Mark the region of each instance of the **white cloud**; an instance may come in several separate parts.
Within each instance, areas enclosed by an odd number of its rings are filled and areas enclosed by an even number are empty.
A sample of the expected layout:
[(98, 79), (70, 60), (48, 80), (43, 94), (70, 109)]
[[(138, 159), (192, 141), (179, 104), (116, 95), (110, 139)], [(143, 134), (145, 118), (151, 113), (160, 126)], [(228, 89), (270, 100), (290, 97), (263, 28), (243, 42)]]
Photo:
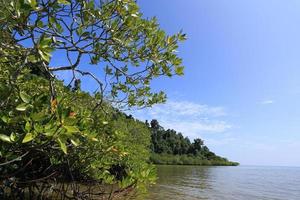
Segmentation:
[(235, 143), (237, 140), (236, 138), (229, 135), (225, 135), (227, 136), (220, 138), (222, 139), (218, 138), (218, 139), (209, 138), (205, 140), (206, 145), (215, 147), (219, 147), (223, 148), (229, 145), (232, 145), (234, 141)]
[(165, 104), (157, 105), (153, 106), (150, 110), (151, 115), (162, 115), (160, 114), (167, 115), (186, 116), (193, 117), (197, 117), (214, 116), (212, 117), (224, 116), (226, 115), (225, 111), (223, 107), (211, 107), (207, 105), (194, 103), (193, 102), (185, 101), (169, 101)]
[(146, 120), (157, 119), (163, 127), (173, 129), (179, 132), (181, 132), (186, 136), (190, 137), (191, 139), (199, 137), (204, 133), (221, 133), (226, 131), (232, 128), (232, 125), (231, 125), (222, 119), (227, 115), (225, 108), (221, 107), (215, 107), (204, 104), (200, 104), (188, 101), (177, 101), (171, 100), (164, 104), (156, 105), (151, 108), (140, 110), (132, 113), (137, 118), (142, 120)]
[(274, 102), (274, 100), (263, 100), (265, 101), (261, 101), (260, 104), (264, 105), (273, 104)]
[(224, 121), (216, 121), (204, 120), (206, 121), (199, 120), (189, 121), (184, 119), (182, 120), (163, 120), (160, 122), (164, 127), (173, 129), (184, 134), (185, 135), (191, 138), (196, 138), (200, 136), (200, 134), (207, 133), (221, 133), (226, 131), (232, 127), (232, 126), (228, 124)]

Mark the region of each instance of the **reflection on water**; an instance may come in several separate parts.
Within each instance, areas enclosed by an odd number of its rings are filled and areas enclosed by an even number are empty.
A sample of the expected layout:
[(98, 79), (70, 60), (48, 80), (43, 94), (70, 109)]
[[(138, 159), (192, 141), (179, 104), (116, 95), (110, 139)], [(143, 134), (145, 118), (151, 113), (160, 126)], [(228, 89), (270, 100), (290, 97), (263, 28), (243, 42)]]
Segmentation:
[(286, 167), (246, 167), (242, 166), (238, 167), (213, 167), (191, 166), (158, 166), (158, 179), (157, 184), (149, 189), (149, 194), (146, 200), (163, 200), (167, 199), (178, 200), (188, 200), (209, 199), (216, 200), (220, 199), (239, 200), (250, 200), (254, 199), (265, 200), (300, 200), (300, 168)]
[(155, 200), (170, 199), (168, 198), (177, 199), (208, 199), (204, 197), (199, 197), (198, 193), (205, 190), (209, 189), (212, 187), (209, 181), (211, 175), (211, 171), (209, 167), (182, 166), (158, 166), (158, 176), (159, 178), (156, 185), (148, 189), (150, 190), (149, 195), (147, 199)]

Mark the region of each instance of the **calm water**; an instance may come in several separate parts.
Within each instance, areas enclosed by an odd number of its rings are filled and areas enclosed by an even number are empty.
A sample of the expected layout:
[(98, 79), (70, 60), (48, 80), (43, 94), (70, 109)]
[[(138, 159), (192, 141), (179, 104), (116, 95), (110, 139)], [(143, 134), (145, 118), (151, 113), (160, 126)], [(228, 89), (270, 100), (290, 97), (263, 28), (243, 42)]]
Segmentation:
[(158, 166), (158, 175), (159, 179), (156, 185), (150, 188), (150, 195), (145, 199), (150, 200), (196, 200), (200, 199), (223, 200), (285, 200), (300, 200), (300, 168), (288, 167), (248, 167), (244, 166), (234, 167), (211, 167), (189, 166)]

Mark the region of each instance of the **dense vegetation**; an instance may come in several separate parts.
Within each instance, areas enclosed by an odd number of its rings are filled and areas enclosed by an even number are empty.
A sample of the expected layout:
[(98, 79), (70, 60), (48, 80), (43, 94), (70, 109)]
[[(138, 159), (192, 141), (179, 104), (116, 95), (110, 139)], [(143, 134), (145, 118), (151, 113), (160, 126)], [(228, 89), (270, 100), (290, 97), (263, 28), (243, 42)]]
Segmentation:
[[(125, 108), (150, 106), (165, 101), (166, 97), (162, 91), (153, 91), (150, 87), (151, 81), (157, 77), (179, 75), (183, 74), (182, 61), (177, 55), (178, 42), (186, 39), (184, 34), (167, 35), (159, 26), (156, 19), (144, 19), (135, 0), (131, 0), (0, 0), (0, 167), (0, 198), (23, 199), (45, 199), (57, 194), (60, 199), (72, 198), (81, 199), (95, 198), (93, 195), (107, 195), (107, 185), (115, 187), (109, 189), (109, 200), (117, 192), (134, 187), (140, 188), (145, 184), (152, 183), (156, 177), (153, 168), (149, 163), (150, 132), (145, 124), (129, 118), (118, 110)], [(94, 93), (87, 93), (80, 90), (80, 84), (89, 77), (92, 85), (98, 87)], [(56, 75), (71, 77), (68, 83), (57, 80)]]
[[(150, 86), (153, 79), (164, 76), (183, 75), (182, 61), (177, 55), (178, 42), (185, 40), (185, 35), (180, 32), (174, 35), (168, 35), (159, 28), (156, 18), (144, 19), (135, 0), (0, 0), (0, 171), (0, 199), (43, 199), (50, 198), (71, 199), (90, 199), (100, 195), (112, 198), (114, 194), (134, 188), (141, 188), (146, 184), (153, 183), (155, 179), (155, 171), (149, 160), (151, 148), (155, 154), (150, 157), (156, 163), (181, 163), (176, 161), (167, 161), (163, 154), (174, 155), (167, 158), (173, 160), (190, 160), (181, 162), (187, 164), (202, 162), (213, 164), (218, 160), (225, 162), (226, 160), (216, 156), (197, 140), (193, 143), (171, 130), (164, 131), (159, 125), (148, 127), (143, 123), (129, 117), (120, 111), (124, 108), (149, 106), (166, 101), (166, 95), (161, 91), (153, 91)], [(97, 86), (95, 92), (85, 92), (81, 90), (81, 85), (88, 77), (92, 83), (88, 86)], [(57, 80), (57, 75), (64, 78), (69, 77), (68, 82)], [(107, 186), (111, 186), (108, 193)]]
[(204, 145), (204, 141), (200, 139), (196, 139), (191, 143), (188, 137), (183, 137), (182, 134), (170, 129), (166, 130), (161, 126), (159, 124), (157, 120), (152, 120), (150, 124), (151, 134), (151, 149), (152, 153), (150, 158), (153, 163), (158, 164), (164, 164), (203, 165), (238, 165), (238, 163), (229, 161), (225, 158), (223, 158), (210, 151), (208, 147)]
[[(91, 111), (97, 102), (97, 95), (93, 97), (86, 93), (79, 90), (75, 91), (65, 87), (60, 82), (56, 82), (57, 95), (60, 103), (49, 107), (50, 96), (47, 92), (47, 81), (35, 75), (24, 71), (17, 81), (18, 90), (9, 95), (11, 100), (6, 104), (7, 109), (1, 110), (0, 130), (1, 143), (0, 148), (1, 156), (0, 177), (3, 184), (1, 187), (3, 192), (9, 188), (20, 197), (24, 186), (32, 190), (45, 179), (51, 182), (55, 180), (60, 181), (79, 181), (83, 183), (92, 181), (100, 184), (113, 184), (118, 183), (122, 189), (132, 185), (140, 185), (153, 182), (156, 177), (152, 166), (148, 164), (150, 139), (150, 133), (144, 123), (130, 119), (125, 115), (108, 105), (102, 105), (103, 110)], [(8, 88), (2, 87), (0, 91), (1, 100), (5, 100)], [(0, 72), (0, 79), (3, 84), (8, 74)], [(52, 185), (49, 184), (42, 189), (46, 192)]]

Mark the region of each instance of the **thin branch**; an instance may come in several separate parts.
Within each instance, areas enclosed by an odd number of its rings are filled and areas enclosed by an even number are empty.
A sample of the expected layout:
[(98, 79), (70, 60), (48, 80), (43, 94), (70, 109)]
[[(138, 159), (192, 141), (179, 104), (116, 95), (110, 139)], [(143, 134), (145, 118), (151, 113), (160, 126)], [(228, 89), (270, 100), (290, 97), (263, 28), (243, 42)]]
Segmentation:
[(70, 70), (74, 70), (79, 64), (82, 56), (82, 52), (78, 52), (80, 53), (78, 54), (76, 62), (73, 64), (68, 66), (54, 67), (55, 68), (48, 67), (49, 71), (53, 72), (56, 71)]
[(29, 152), (26, 152), (26, 153), (14, 159), (4, 163), (0, 163), (0, 166), (8, 165), (9, 164), (17, 161), (21, 161), (22, 158), (26, 156)]

